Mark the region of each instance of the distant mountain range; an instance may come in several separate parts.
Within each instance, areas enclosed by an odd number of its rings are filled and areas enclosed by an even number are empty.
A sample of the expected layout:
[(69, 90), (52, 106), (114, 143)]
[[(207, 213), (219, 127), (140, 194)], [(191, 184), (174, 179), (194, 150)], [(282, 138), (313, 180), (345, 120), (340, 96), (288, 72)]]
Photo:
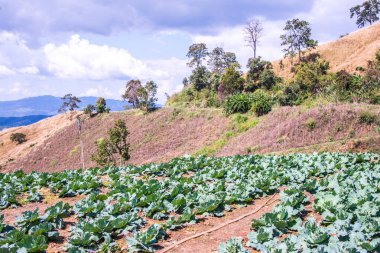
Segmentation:
[[(50, 96), (40, 96), (11, 101), (0, 101), (0, 117), (21, 117), (35, 115), (55, 115), (62, 104), (62, 99), (58, 97)], [(124, 110), (124, 106), (128, 104), (120, 100), (106, 99), (107, 106), (111, 108), (111, 111), (119, 111)], [(83, 108), (85, 106), (89, 104), (95, 104), (97, 97), (80, 97), (81, 103), (79, 104), (79, 108)]]
[[(45, 96), (40, 96), (11, 101), (0, 101), (0, 130), (5, 128), (17, 126), (21, 126), (31, 124), (48, 117), (57, 114), (59, 109), (62, 104), (62, 100), (60, 97), (56, 97), (47, 95)], [(128, 103), (120, 100), (106, 99), (107, 106), (111, 108), (111, 111), (122, 111)], [(95, 104), (97, 97), (80, 97), (81, 102), (82, 103), (78, 104), (80, 109), (84, 107), (89, 104)]]
[(51, 117), (47, 115), (30, 115), (32, 116), (14, 117), (0, 117), (0, 130), (7, 128), (14, 127), (23, 126), (27, 125), (32, 124), (46, 118)]

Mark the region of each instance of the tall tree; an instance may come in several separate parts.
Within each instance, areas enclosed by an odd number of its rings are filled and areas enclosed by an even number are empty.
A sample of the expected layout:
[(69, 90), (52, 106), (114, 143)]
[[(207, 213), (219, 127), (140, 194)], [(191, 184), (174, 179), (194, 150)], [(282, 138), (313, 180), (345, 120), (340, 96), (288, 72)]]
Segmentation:
[(197, 68), (201, 67), (202, 65), (203, 60), (207, 57), (208, 53), (208, 50), (206, 44), (202, 43), (197, 43), (190, 46), (187, 55), (187, 57), (191, 59), (190, 60), (188, 63), (189, 68), (190, 67), (194, 67), (195, 66)]
[(221, 75), (222, 72), (224, 67), (224, 60), (225, 52), (223, 48), (221, 47), (216, 47), (216, 48), (212, 50), (209, 54), (209, 57), (208, 64), (211, 71), (216, 74)]
[(140, 80), (129, 80), (126, 85), (126, 88), (124, 93), (121, 97), (129, 103), (131, 103), (133, 108), (137, 108), (139, 105), (139, 101), (138, 92), (141, 87), (142, 87), (141, 82)]
[(355, 6), (350, 9), (351, 17), (352, 19), (355, 15), (357, 19), (356, 22), (357, 26), (360, 28), (364, 27), (368, 22), (371, 26), (371, 24), (379, 20), (378, 16), (380, 12), (380, 0), (368, 0), (360, 4)]
[(304, 49), (308, 49), (315, 48), (318, 43), (316, 40), (311, 39), (311, 31), (310, 24), (306, 21), (298, 19), (288, 20), (284, 29), (285, 32), (287, 32), (280, 37), (282, 41), (281, 46), (286, 46), (283, 52), (285, 52), (285, 56), (290, 56), (292, 59), (297, 53), (300, 62), (301, 58)]
[(193, 70), (191, 75), (189, 78), (191, 85), (196, 89), (194, 90), (199, 91), (205, 88), (210, 88), (210, 84), (211, 74), (207, 69), (206, 67), (202, 66), (200, 67), (198, 67)]
[(256, 58), (257, 54), (257, 46), (262, 35), (263, 29), (261, 21), (257, 19), (253, 19), (249, 21), (244, 28), (245, 38), (245, 40), (252, 49), (253, 49), (254, 53), (254, 58)]
[(243, 90), (245, 81), (240, 72), (235, 66), (229, 66), (225, 71), (221, 78), (221, 82), (220, 86), (222, 86), (221, 88), (223, 91), (223, 95), (226, 96), (231, 95), (235, 93), (241, 92)]
[(59, 109), (58, 112), (66, 112), (67, 110), (72, 111), (73, 111), (78, 108), (79, 108), (78, 103), (82, 102), (81, 101), (78, 97), (74, 96), (71, 94), (66, 94), (65, 96), (61, 98), (63, 100), (63, 104), (62, 105)]
[(216, 47), (214, 50), (209, 53), (209, 57), (208, 64), (210, 69), (213, 74), (217, 74), (218, 76), (222, 75), (223, 71), (230, 66), (234, 64), (238, 66), (238, 62), (237, 62), (235, 53), (229, 52), (225, 52), (223, 48), (221, 47)]
[(157, 88), (158, 88), (157, 84), (153, 81), (149, 81), (144, 85), (146, 86), (141, 87), (138, 92), (138, 95), (140, 103), (140, 109), (141, 109), (146, 112), (148, 112), (154, 109), (155, 107), (155, 103), (157, 100), (156, 96), (157, 94)]

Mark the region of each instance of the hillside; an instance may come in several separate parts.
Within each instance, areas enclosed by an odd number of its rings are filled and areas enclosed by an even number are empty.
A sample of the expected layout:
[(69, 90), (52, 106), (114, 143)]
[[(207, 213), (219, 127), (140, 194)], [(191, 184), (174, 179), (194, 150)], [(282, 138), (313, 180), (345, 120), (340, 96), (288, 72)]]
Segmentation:
[[(361, 66), (366, 67), (369, 60), (373, 59), (376, 53), (380, 48), (380, 23), (375, 23), (374, 25), (360, 29), (334, 41), (320, 45), (316, 49), (311, 51), (311, 53), (318, 53), (324, 59), (328, 60), (330, 63), (330, 71), (337, 72), (341, 70), (345, 70), (351, 73), (355, 72), (356, 67)], [(287, 79), (292, 75), (290, 71), (291, 67), (291, 62), (287, 58), (273, 62), (273, 66), (276, 73), (281, 77)], [(280, 66), (280, 61), (282, 61), (284, 66), (281, 70)]]
[[(97, 139), (106, 136), (107, 131), (117, 119), (124, 119), (130, 132), (131, 154), (130, 164), (140, 164), (152, 162), (164, 162), (176, 157), (188, 154), (202, 154), (222, 156), (228, 155), (262, 153), (317, 152), (321, 151), (360, 152), (368, 151), (379, 152), (380, 136), (376, 122), (368, 124), (359, 120), (363, 113), (368, 113), (377, 120), (380, 118), (380, 106), (374, 106), (354, 104), (343, 104), (341, 105), (328, 105), (309, 109), (298, 107), (286, 107), (276, 108), (269, 114), (258, 119), (249, 119), (244, 123), (236, 123), (234, 117), (225, 117), (220, 110), (210, 109), (183, 109), (163, 108), (147, 115), (135, 110), (107, 114), (84, 119), (82, 129), (82, 138), (84, 145), (86, 167), (96, 166), (90, 158), (95, 151), (95, 143)], [(1, 172), (22, 169), (26, 171), (36, 170), (41, 171), (57, 171), (80, 168), (80, 154), (79, 139), (76, 121), (71, 119), (66, 115), (59, 115), (28, 126), (9, 129), (0, 132), (0, 158)], [(20, 145), (15, 145), (9, 141), (10, 134), (15, 132), (25, 132), (28, 137), (28, 141)]]

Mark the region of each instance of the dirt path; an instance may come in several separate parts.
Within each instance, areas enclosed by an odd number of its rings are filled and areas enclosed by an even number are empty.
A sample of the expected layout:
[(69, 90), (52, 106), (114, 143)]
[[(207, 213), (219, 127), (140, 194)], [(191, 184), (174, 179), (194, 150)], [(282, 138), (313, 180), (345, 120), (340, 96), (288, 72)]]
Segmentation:
[[(177, 231), (172, 231), (168, 232), (169, 238), (157, 245), (162, 249), (156, 252), (160, 253), (167, 252), (174, 253), (176, 252), (181, 253), (185, 252), (208, 253), (217, 251), (218, 246), (220, 242), (224, 242), (232, 237), (241, 237), (245, 238), (251, 227), (251, 223), (252, 219), (260, 218), (263, 214), (271, 211), (274, 206), (278, 203), (279, 195), (277, 194), (273, 198), (270, 196), (256, 200), (250, 205), (246, 207), (237, 209), (227, 214), (222, 218), (214, 217), (209, 217), (197, 224), (189, 226)], [(256, 212), (236, 222), (227, 225), (219, 229), (202, 236), (189, 240), (181, 244), (174, 248), (169, 248), (184, 239), (206, 231), (210, 230), (230, 221), (255, 211)], [(258, 210), (261, 206), (262, 208)]]

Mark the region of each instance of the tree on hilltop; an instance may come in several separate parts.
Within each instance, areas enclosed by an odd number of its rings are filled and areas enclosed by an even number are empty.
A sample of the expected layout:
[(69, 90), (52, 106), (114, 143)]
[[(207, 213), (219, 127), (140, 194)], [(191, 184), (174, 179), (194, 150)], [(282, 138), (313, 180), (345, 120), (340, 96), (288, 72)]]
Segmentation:
[(139, 106), (139, 101), (138, 92), (141, 87), (142, 89), (141, 81), (136, 79), (137, 80), (130, 80), (127, 82), (124, 94), (122, 96), (123, 100), (125, 100), (132, 105), (133, 108), (138, 108)]
[(140, 109), (146, 112), (147, 112), (151, 111), (155, 109), (155, 103), (158, 99), (156, 98), (158, 85), (153, 81), (148, 81), (147, 83), (138, 90), (138, 96), (140, 105)]
[(292, 20), (288, 20), (284, 29), (286, 33), (280, 36), (282, 41), (281, 46), (286, 46), (286, 48), (282, 50), (285, 52), (285, 57), (289, 55), (292, 59), (297, 53), (300, 62), (301, 58), (304, 49), (311, 49), (316, 47), (318, 43), (316, 40), (311, 39), (311, 31), (310, 24), (306, 21), (298, 19), (294, 19)]
[(202, 43), (195, 43), (197, 44), (192, 44), (189, 48), (187, 55), (188, 58), (190, 58), (190, 61), (187, 63), (189, 67), (193, 67), (195, 66), (197, 68), (201, 67), (202, 65), (203, 60), (207, 57), (208, 53), (208, 50), (206, 44)]
[(78, 103), (82, 102), (81, 101), (78, 97), (74, 96), (71, 94), (66, 94), (65, 96), (61, 98), (64, 101), (62, 105), (58, 111), (59, 113), (68, 111), (73, 111), (78, 108), (79, 108)]
[(354, 18), (352, 17), (356, 16), (356, 23), (358, 27), (359, 28), (360, 28), (364, 27), (367, 23), (370, 24), (370, 25), (379, 20), (378, 16), (380, 12), (380, 0), (368, 0), (360, 4), (355, 6), (350, 9), (351, 16), (349, 17)]

